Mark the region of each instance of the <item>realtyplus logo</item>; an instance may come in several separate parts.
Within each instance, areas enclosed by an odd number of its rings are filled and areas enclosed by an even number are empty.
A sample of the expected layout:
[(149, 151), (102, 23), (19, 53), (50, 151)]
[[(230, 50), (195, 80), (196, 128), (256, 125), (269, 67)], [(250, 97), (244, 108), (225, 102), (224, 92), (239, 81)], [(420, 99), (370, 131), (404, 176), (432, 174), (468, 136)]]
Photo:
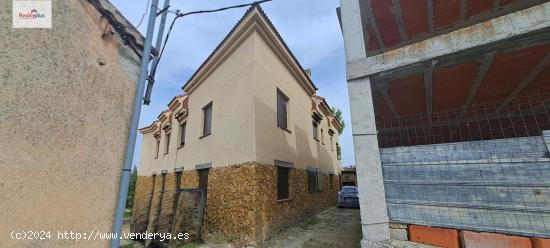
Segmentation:
[(51, 0), (13, 0), (12, 24), (13, 28), (52, 28), (52, 5)]
[(20, 12), (18, 13), (18, 17), (21, 19), (30, 19), (45, 18), (45, 14), (41, 13), (40, 13), (35, 9), (33, 9), (29, 12)]

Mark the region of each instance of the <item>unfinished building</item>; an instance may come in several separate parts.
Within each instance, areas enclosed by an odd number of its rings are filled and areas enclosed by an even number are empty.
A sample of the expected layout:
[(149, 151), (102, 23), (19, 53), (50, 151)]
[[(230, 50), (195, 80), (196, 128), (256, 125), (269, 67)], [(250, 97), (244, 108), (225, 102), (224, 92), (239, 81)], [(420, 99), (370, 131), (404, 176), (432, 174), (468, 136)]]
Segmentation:
[(384, 241), (390, 238), (389, 223), (407, 224), (411, 233), (416, 225), (448, 228), (458, 237), (455, 243), (468, 247), (475, 235), (495, 235), (476, 232), (495, 233), (520, 236), (534, 243), (550, 236), (550, 162), (549, 157), (550, 103), (550, 3), (545, 1), (509, 0), (423, 0), (419, 1), (397, 0), (342, 0), (338, 11), (345, 43), (348, 88), (351, 108), (353, 136), (360, 195), (364, 247), (371, 241)]

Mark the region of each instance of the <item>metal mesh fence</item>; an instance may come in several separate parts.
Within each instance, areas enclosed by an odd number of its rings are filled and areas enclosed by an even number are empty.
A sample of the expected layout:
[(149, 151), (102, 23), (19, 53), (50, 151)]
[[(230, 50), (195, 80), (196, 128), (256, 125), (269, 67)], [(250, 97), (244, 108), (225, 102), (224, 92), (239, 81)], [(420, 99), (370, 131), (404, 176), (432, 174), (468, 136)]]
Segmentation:
[(378, 139), (380, 147), (412, 146), (418, 145), (444, 143), (521, 137), (541, 135), (541, 130), (550, 130), (550, 94), (516, 98), (506, 101), (485, 103), (471, 106), (466, 110), (456, 109), (431, 114), (419, 113), (394, 116), (377, 116)]
[(517, 98), (507, 102), (496, 102), (473, 106), (466, 111), (456, 110), (436, 113), (432, 115), (424, 114), (379, 118), (378, 123), (380, 148), (385, 191), (390, 221), (404, 223), (511, 234), (524, 236), (550, 238), (550, 160), (543, 130), (550, 130), (549, 103), (550, 95), (540, 95), (522, 98)]

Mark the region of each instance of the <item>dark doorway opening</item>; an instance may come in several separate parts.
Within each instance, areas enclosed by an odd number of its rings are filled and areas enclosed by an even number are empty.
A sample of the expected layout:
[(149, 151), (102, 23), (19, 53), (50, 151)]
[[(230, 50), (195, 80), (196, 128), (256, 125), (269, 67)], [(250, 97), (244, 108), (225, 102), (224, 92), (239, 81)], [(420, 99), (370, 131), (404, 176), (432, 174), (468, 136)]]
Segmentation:
[(199, 171), (198, 169), (199, 183), (199, 188), (204, 189), (206, 192), (208, 184), (208, 179), (209, 169), (200, 169)]

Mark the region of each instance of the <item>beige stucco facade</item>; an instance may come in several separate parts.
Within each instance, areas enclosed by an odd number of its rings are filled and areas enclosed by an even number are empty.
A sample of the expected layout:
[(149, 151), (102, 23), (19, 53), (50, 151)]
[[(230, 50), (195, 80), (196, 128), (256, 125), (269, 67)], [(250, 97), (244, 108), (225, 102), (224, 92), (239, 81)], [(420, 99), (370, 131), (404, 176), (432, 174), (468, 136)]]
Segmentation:
[[(254, 161), (254, 93), (253, 89), (254, 57), (254, 37), (250, 37), (214, 72), (210, 75), (206, 82), (194, 91), (191, 95), (176, 97), (172, 103), (178, 106), (168, 110), (160, 115), (167, 120), (153, 124), (159, 128), (142, 129), (143, 139), (138, 171), (138, 175), (150, 175), (154, 172), (159, 173), (164, 170), (171, 172), (176, 168), (182, 167), (186, 170), (194, 170), (197, 164), (211, 163), (215, 167), (241, 163), (245, 161)], [(202, 108), (212, 101), (212, 134), (201, 138), (202, 134), (203, 117)], [(187, 115), (181, 122), (187, 122), (185, 142), (185, 146), (180, 147), (180, 122), (176, 118), (176, 114), (183, 109), (183, 101), (188, 102)], [(169, 152), (165, 154), (165, 148), (168, 132), (162, 128), (168, 124), (171, 125)], [(156, 145), (157, 139), (155, 135), (160, 138), (160, 150), (156, 159)]]
[[(293, 163), (297, 169), (316, 168), (325, 173), (339, 174), (339, 162), (337, 158), (338, 125), (323, 98), (314, 95), (314, 88), (305, 89), (304, 84), (308, 84), (303, 77), (308, 77), (306, 73), (300, 71), (301, 77), (297, 78), (288, 67), (297, 65), (288, 65), (291, 54), (283, 54), (283, 47), (274, 34), (265, 34), (267, 28), (258, 23), (259, 15), (250, 15), (244, 16), (254, 23), (246, 26), (248, 19), (243, 20), (226, 40), (186, 86), (190, 91), (176, 97), (171, 101), (167, 110), (160, 115), (158, 120), (150, 126), (142, 129), (143, 139), (138, 174), (146, 176), (165, 171), (172, 172), (177, 168), (188, 170), (195, 170), (197, 165), (212, 163), (212, 167), (228, 166), (250, 161), (255, 161), (265, 164), (272, 164), (277, 160)], [(288, 97), (288, 128), (285, 130), (277, 126), (277, 93), (278, 89)], [(213, 107), (212, 122), (212, 134), (202, 138), (203, 118), (202, 108), (211, 102)], [(315, 111), (322, 116), (318, 129), (318, 141), (313, 138), (312, 115)], [(185, 145), (180, 147), (181, 135), (179, 125), (186, 121)], [(170, 132), (169, 151), (165, 153), (165, 146)], [(187, 116), (179, 119), (177, 117), (179, 112), (185, 112)], [(157, 142), (161, 143), (157, 158)], [(329, 136), (329, 129), (333, 136)]]
[[(58, 232), (111, 232), (112, 228), (120, 178), (127, 141), (140, 58), (129, 45), (124, 45), (119, 35), (102, 16), (96, 7), (113, 7), (109, 4), (104, 6), (105, 1), (75, 1), (53, 0), (53, 29), (12, 29), (12, 1), (0, 1), (0, 75), (2, 88), (0, 95), (0, 213), (0, 247), (107, 247), (109, 240), (79, 241), (59, 238)], [(27, 238), (19, 240), (12, 231), (18, 232), (39, 231), (50, 232), (51, 237), (44, 240)]]
[[(297, 168), (305, 169), (308, 167), (317, 168), (322, 172), (332, 174), (339, 174), (339, 162), (337, 158), (336, 144), (338, 143), (338, 129), (331, 113), (322, 111), (323, 101), (305, 90), (281, 59), (267, 44), (272, 41), (267, 40), (260, 35), (256, 34), (254, 86), (255, 90), (254, 98), (255, 102), (255, 161), (267, 164), (272, 164), (274, 160), (281, 160), (294, 163)], [(276, 126), (277, 112), (276, 106), (277, 88), (289, 97), (288, 118), (288, 132)], [(323, 117), (318, 126), (317, 141), (313, 135), (312, 116), (313, 112), (318, 112)], [(328, 133), (330, 129), (333, 133), (332, 140)]]
[[(209, 168), (206, 190), (207, 194), (205, 219), (203, 230), (206, 234), (219, 233), (250, 242), (260, 242), (270, 237), (272, 233), (320, 210), (336, 204), (339, 181), (340, 168), (337, 156), (338, 131), (339, 125), (324, 98), (316, 95), (316, 89), (309, 76), (294, 57), (259, 6), (253, 6), (185, 85), (182, 94), (173, 98), (154, 123), (141, 129), (143, 136), (132, 222), (132, 232), (158, 231), (161, 226), (170, 227), (175, 221), (173, 206), (175, 193), (179, 189), (200, 187), (198, 169)], [(277, 110), (279, 93), (286, 97), (286, 128), (279, 127)], [(282, 183), (289, 193), (279, 197), (278, 166), (290, 167), (286, 183)], [(212, 105), (211, 134), (203, 136), (205, 118), (204, 107)], [(313, 120), (317, 123), (317, 139), (314, 138)], [(182, 146), (182, 127), (185, 122), (185, 138)], [(307, 187), (309, 182), (315, 182), (314, 191)], [(315, 173), (315, 178), (310, 181), (308, 172)]]

